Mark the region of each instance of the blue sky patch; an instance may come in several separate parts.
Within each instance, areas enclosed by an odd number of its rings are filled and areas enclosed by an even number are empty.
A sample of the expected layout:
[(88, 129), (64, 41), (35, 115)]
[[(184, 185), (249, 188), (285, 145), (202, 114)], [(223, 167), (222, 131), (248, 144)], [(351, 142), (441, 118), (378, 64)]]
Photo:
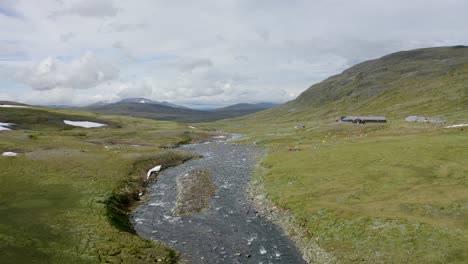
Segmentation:
[(8, 17), (19, 18), (20, 16), (17, 12), (12, 9), (4, 8), (0, 7), (0, 15), (3, 15)]
[(24, 84), (19, 83), (14, 81), (8, 80), (0, 79), (0, 92), (8, 92), (15, 91), (15, 93), (19, 93), (24, 92), (31, 90), (32, 89), (28, 86)]
[(29, 55), (25, 52), (20, 51), (11, 53), (1, 53), (1, 50), (0, 53), (0, 61), (23, 61), (30, 60), (30, 59)]

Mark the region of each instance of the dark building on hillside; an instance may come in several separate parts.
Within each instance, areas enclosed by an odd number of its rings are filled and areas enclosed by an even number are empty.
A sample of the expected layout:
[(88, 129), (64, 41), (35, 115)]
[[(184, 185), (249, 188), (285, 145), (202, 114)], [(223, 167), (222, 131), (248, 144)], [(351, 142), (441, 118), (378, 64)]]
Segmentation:
[(368, 122), (371, 123), (386, 123), (387, 121), (385, 117), (379, 116), (343, 116), (337, 121), (344, 122), (351, 122), (353, 123), (364, 124)]

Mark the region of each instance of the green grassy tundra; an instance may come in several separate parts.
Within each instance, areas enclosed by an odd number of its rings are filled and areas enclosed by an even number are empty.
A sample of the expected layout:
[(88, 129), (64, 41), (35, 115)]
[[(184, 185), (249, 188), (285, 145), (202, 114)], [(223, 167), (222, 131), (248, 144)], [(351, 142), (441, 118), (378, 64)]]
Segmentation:
[[(159, 260), (163, 263), (176, 263), (179, 254), (163, 245), (136, 236), (127, 216), (129, 209), (138, 198), (138, 193), (144, 190), (146, 170), (156, 165), (172, 166), (191, 158), (190, 154), (164, 150), (160, 148), (181, 144), (206, 135), (200, 132), (194, 133), (184, 125), (171, 122), (161, 122), (127, 117), (105, 116), (75, 111), (54, 110), (39, 108), (2, 108), (0, 112), (0, 121), (17, 124), (17, 131), (0, 131), (0, 152), (9, 151), (20, 152), (19, 157), (0, 157), (0, 263), (147, 263)], [(108, 127), (88, 129), (63, 125), (63, 119), (95, 121), (108, 124)]]
[[(262, 181), (269, 198), (279, 207), (289, 210), (306, 230), (308, 235), (340, 263), (368, 262), (373, 263), (468, 263), (468, 127), (443, 128), (451, 124), (468, 123), (468, 47), (456, 46), (399, 52), (359, 64), (310, 87), (296, 99), (278, 107), (252, 115), (215, 124), (218, 128), (248, 135), (244, 142), (250, 144), (255, 143), (266, 147), (269, 151), (255, 177)], [(342, 115), (380, 115), (388, 117), (388, 123), (358, 125), (334, 122)], [(403, 120), (410, 115), (444, 118), (447, 124), (407, 123)], [(304, 124), (306, 129), (293, 129), (297, 124)], [(291, 147), (302, 151), (288, 151)]]
[[(261, 163), (262, 168), (257, 171), (255, 177), (263, 182), (268, 198), (278, 206), (291, 212), (306, 230), (309, 238), (315, 241), (335, 258), (338, 263), (351, 263), (364, 261), (372, 263), (466, 263), (468, 257), (468, 128), (446, 128), (442, 125), (428, 124), (412, 124), (396, 121), (385, 124), (374, 124), (359, 125), (331, 122), (306, 122), (306, 130), (294, 130), (295, 123), (264, 124), (255, 128), (231, 123), (219, 124), (226, 129), (248, 134), (243, 143), (251, 144), (255, 142), (267, 148), (269, 152)], [(290, 152), (290, 148), (300, 150)]]

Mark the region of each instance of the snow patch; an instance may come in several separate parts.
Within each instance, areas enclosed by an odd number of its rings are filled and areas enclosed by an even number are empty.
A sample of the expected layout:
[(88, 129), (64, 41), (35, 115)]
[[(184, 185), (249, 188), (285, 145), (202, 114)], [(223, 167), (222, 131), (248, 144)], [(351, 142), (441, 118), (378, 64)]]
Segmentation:
[(153, 172), (158, 172), (160, 171), (162, 166), (160, 165), (158, 165), (154, 167), (147, 172), (147, 181)]
[(3, 152), (2, 156), (7, 156), (11, 157), (19, 155), (17, 154), (19, 153), (11, 152)]
[(458, 124), (454, 125), (447, 126), (444, 128), (450, 128), (463, 127), (468, 126), (468, 124)]
[(15, 105), (8, 105), (0, 104), (0, 108), (31, 108), (27, 106)]
[(76, 121), (64, 120), (64, 123), (68, 125), (87, 128), (92, 128), (106, 126), (106, 124), (96, 123), (97, 122), (83, 121)]
[(15, 125), (12, 123), (4, 123), (0, 122), (0, 131), (5, 130), (13, 130), (9, 128), (7, 127), (10, 126)]

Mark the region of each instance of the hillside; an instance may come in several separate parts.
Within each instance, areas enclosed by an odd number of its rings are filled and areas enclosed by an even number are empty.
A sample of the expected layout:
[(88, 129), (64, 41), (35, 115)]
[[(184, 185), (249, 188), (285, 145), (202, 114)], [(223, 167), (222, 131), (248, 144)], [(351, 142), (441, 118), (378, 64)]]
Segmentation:
[(139, 101), (131, 100), (124, 100), (117, 103), (110, 104), (99, 106), (91, 106), (84, 109), (89, 111), (99, 113), (131, 116), (159, 120), (185, 122), (204, 122), (213, 121), (230, 118), (238, 117), (254, 113), (268, 108), (274, 105), (260, 104), (239, 104), (223, 108), (215, 109), (208, 111), (196, 110), (187, 108), (170, 106), (157, 103), (150, 103), (141, 99)]
[(319, 119), (334, 119), (343, 115), (381, 115), (393, 118), (403, 118), (409, 115), (433, 116), (438, 115), (449, 118), (466, 117), (468, 109), (468, 47), (462, 46), (430, 48), (399, 52), (358, 64), (337, 75), (332, 76), (321, 82), (313, 85), (301, 94), (294, 100), (274, 109), (251, 116), (251, 120), (276, 121), (299, 121), (312, 118)]
[(259, 103), (255, 104), (245, 103), (238, 103), (240, 104), (236, 104), (232, 105), (222, 108), (215, 109), (215, 111), (219, 111), (238, 110), (243, 110), (247, 111), (258, 110), (263, 110), (275, 107), (280, 105), (281, 104), (267, 103)]

